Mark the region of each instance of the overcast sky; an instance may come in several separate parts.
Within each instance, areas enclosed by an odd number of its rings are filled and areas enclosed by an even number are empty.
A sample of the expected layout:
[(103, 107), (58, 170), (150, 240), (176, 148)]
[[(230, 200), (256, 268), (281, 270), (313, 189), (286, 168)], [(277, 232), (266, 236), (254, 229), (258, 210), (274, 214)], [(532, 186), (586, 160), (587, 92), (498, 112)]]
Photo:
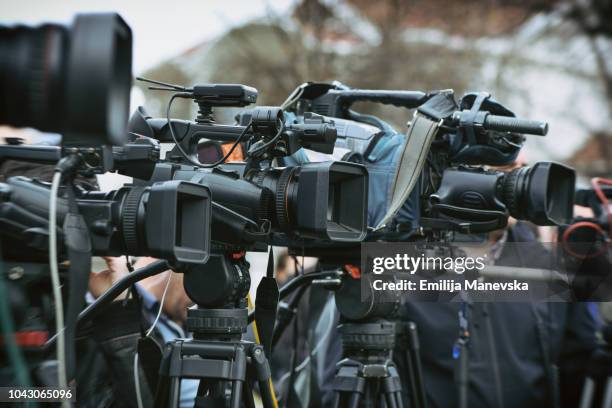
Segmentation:
[(170, 1), (148, 0), (0, 0), (0, 23), (5, 24), (21, 23), (34, 24), (45, 21), (69, 23), (76, 12), (86, 12), (117, 11), (132, 28), (134, 39), (133, 60), (134, 72), (137, 74), (161, 61), (205, 40), (213, 38), (235, 25), (265, 15), (268, 9), (277, 12), (284, 12), (291, 6), (292, 0), (178, 0)]

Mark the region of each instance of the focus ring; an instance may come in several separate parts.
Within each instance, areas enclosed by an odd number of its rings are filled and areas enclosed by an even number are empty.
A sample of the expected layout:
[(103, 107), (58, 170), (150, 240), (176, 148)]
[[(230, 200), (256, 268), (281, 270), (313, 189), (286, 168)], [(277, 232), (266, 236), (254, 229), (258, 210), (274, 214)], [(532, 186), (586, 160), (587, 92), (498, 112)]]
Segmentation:
[(138, 212), (141, 199), (146, 189), (142, 187), (133, 187), (129, 189), (124, 201), (122, 215), (122, 225), (123, 237), (127, 252), (134, 255), (137, 255), (138, 249), (138, 232), (137, 228), (138, 222)]
[(517, 183), (519, 176), (523, 169), (516, 169), (507, 174), (503, 183), (503, 197), (510, 214), (516, 218), (519, 212), (518, 205), (518, 199), (517, 195), (519, 191), (517, 188)]
[(284, 231), (288, 231), (290, 226), (289, 213), (287, 198), (287, 189), (293, 175), (296, 170), (296, 167), (288, 167), (283, 170), (279, 177), (275, 195), (275, 209), (279, 228)]

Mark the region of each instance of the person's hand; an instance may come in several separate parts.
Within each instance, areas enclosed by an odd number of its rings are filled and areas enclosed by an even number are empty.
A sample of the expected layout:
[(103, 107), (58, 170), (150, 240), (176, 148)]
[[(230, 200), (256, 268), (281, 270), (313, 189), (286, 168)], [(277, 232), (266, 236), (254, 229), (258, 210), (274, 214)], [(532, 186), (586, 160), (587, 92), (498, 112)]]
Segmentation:
[[(126, 263), (125, 257), (101, 257), (106, 261), (107, 269), (97, 272), (91, 272), (89, 279), (89, 291), (96, 299), (100, 296), (119, 280), (129, 273)], [(127, 295), (127, 290), (118, 296), (115, 300), (123, 300)]]

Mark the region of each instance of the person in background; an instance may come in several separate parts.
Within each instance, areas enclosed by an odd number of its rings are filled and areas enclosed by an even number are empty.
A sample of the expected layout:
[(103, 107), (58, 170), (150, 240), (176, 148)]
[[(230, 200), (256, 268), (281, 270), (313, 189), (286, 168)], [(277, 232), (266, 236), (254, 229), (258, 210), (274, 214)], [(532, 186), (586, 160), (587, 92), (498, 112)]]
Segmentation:
[[(578, 403), (588, 361), (597, 346), (595, 321), (586, 303), (540, 302), (473, 302), (467, 304), (470, 329), (468, 407), (576, 407)], [(399, 319), (415, 322), (418, 328), (426, 398), (429, 407), (454, 407), (458, 405), (456, 377), (458, 360), (453, 357), (454, 347), (458, 339), (461, 302), (422, 302), (404, 301), (400, 309)], [(531, 224), (510, 219), (507, 228), (491, 232), (488, 236), (489, 261), (494, 265), (507, 266), (524, 266), (547, 269), (551, 267), (549, 251), (538, 241), (537, 230)], [(318, 380), (323, 392), (323, 407), (333, 406), (334, 396), (333, 381), (336, 371), (333, 362), (340, 361), (342, 353), (339, 335), (334, 332), (326, 351), (328, 366)], [(406, 364), (402, 357), (395, 360), (401, 377), (404, 403), (408, 404), (410, 396), (410, 381)], [(395, 357), (404, 355), (406, 346), (398, 343)], [(502, 171), (525, 165), (522, 156), (516, 164)]]
[[(178, 338), (188, 338), (189, 336), (185, 329), (187, 310), (193, 304), (185, 292), (183, 285), (183, 274), (168, 270), (160, 274), (146, 278), (136, 284), (136, 291), (139, 299), (130, 299), (141, 308), (141, 318), (132, 322), (131, 330), (136, 342), (132, 342), (133, 349), (131, 364), (136, 350), (136, 344), (143, 334), (154, 342), (155, 347), (146, 349), (153, 355), (142, 356), (139, 360), (142, 371), (142, 378), (158, 378), (152, 372), (157, 372), (164, 344)], [(109, 267), (99, 272), (92, 272), (90, 276), (89, 291), (95, 299), (118, 281), (129, 273), (125, 258), (105, 258)], [(196, 396), (199, 380), (182, 380), (181, 385), (181, 391), (180, 408), (192, 407)], [(148, 265), (157, 260), (149, 257), (141, 257), (134, 263), (133, 268), (137, 269)], [(143, 397), (153, 400), (154, 395), (149, 391), (147, 396), (147, 381), (140, 381)], [(127, 290), (114, 301), (121, 302), (130, 295)], [(155, 384), (148, 384), (149, 388), (154, 390)], [(124, 309), (117, 313), (127, 313)], [(155, 363), (148, 365), (149, 359)]]

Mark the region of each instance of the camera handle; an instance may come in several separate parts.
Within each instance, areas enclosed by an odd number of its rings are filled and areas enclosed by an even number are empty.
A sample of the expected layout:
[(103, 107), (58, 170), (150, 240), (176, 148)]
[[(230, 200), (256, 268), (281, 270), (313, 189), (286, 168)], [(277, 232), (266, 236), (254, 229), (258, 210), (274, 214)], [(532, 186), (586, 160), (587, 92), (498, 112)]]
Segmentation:
[(326, 116), (350, 119), (350, 107), (356, 102), (368, 102), (384, 104), (409, 109), (414, 109), (421, 105), (433, 96), (435, 93), (426, 93), (418, 91), (369, 90), (357, 89), (347, 89), (343, 90), (331, 89), (324, 94), (309, 100), (313, 112)]
[(355, 102), (361, 101), (377, 103), (402, 107), (409, 109), (413, 109), (419, 106), (427, 100), (432, 95), (418, 91), (407, 91), (385, 90), (371, 90), (357, 89), (353, 90), (340, 91), (337, 101), (338, 108), (342, 107), (347, 109)]
[(482, 105), (491, 98), (491, 94), (484, 92), (480, 92), (477, 96), (470, 109), (454, 112), (446, 124), (459, 127), (467, 133), (468, 144), (477, 145), (476, 138), (474, 131), (474, 127), (481, 127), (487, 130), (535, 135), (540, 136), (546, 136), (548, 129), (548, 123), (541, 121), (524, 119), (511, 116), (492, 115), (487, 110), (481, 110)]

